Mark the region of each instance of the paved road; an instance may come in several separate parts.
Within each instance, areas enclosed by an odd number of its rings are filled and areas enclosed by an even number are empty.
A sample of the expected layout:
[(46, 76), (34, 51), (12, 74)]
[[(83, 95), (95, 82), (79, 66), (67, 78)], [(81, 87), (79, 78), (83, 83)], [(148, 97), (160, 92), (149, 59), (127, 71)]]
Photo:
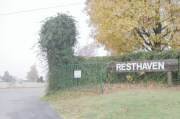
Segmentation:
[(20, 88), (18, 89), (0, 89), (0, 119), (60, 119), (57, 115), (47, 103), (40, 100), (40, 98), (43, 94), (43, 90), (40, 88)]

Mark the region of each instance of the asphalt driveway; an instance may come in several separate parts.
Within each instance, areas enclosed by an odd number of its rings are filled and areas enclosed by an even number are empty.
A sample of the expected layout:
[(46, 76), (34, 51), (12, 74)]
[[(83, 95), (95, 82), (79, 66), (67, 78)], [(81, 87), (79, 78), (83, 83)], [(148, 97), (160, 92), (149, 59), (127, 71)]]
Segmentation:
[(0, 119), (60, 119), (50, 106), (45, 102), (41, 101), (40, 98), (43, 94), (43, 89), (39, 88), (20, 88), (18, 89), (0, 89)]

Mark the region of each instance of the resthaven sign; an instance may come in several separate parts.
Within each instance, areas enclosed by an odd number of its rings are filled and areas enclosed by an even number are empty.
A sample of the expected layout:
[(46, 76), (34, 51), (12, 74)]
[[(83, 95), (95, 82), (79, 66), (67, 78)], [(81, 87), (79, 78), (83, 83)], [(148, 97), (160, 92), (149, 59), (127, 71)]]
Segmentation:
[(165, 62), (161, 61), (163, 62), (146, 62), (140, 63), (142, 62), (136, 63), (137, 62), (133, 63), (124, 63), (116, 64), (116, 71), (132, 71), (130, 70), (134, 71), (138, 71), (151, 70), (164, 70), (165, 68)]
[(178, 60), (174, 59), (168, 59), (166, 60), (153, 60), (137, 61), (121, 62), (116, 62), (110, 65), (111, 69), (116, 71), (117, 72), (137, 72), (141, 71), (150, 72), (171, 71), (176, 71), (178, 68)]

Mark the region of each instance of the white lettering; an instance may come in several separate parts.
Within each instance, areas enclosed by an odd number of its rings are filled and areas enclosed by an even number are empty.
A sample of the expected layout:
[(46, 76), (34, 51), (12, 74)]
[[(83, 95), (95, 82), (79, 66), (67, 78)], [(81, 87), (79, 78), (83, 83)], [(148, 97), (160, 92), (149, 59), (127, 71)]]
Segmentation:
[(132, 63), (132, 67), (133, 65), (132, 70), (135, 70), (135, 67), (136, 63)]
[(152, 61), (151, 63), (147, 63), (148, 70), (151, 70), (152, 68)]
[(142, 63), (124, 63), (116, 64), (116, 71), (133, 71), (138, 70), (136, 71), (141, 70), (164, 70), (165, 68), (165, 63), (163, 62), (146, 62)]
[(125, 71), (126, 69), (126, 64), (122, 64), (122, 70)]
[(163, 62), (159, 62), (158, 65), (159, 66), (159, 70), (164, 70), (165, 69), (164, 65), (165, 67), (165, 63)]
[(142, 63), (137, 63), (136, 66), (136, 70), (142, 70), (143, 68), (143, 67)]
[(151, 69), (155, 70), (158, 70), (158, 63), (157, 62), (153, 62), (153, 68)]
[(121, 69), (121, 64), (116, 64), (116, 71), (120, 71)]
[(131, 69), (131, 64), (129, 63), (127, 63), (127, 68), (126, 68), (129, 72)]
[(143, 70), (148, 70), (147, 64), (149, 63), (143, 63)]

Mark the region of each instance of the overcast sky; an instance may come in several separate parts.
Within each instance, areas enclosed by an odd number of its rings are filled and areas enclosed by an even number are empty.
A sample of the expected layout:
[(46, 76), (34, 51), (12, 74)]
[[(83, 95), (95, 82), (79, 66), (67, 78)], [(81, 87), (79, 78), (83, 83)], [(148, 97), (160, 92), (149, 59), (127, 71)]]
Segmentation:
[(37, 42), (39, 37), (38, 34), (40, 30), (42, 22), (45, 18), (56, 15), (58, 13), (67, 13), (70, 15), (74, 16), (78, 24), (77, 24), (79, 32), (79, 36), (78, 41), (80, 41), (79, 47), (81, 47), (88, 43), (92, 41), (89, 37), (90, 29), (88, 28), (87, 17), (84, 10), (85, 4), (85, 0), (28, 0), (0, 0), (0, 57), (0, 75), (2, 75), (4, 71), (8, 70), (11, 74), (20, 78), (25, 78), (26, 74), (29, 70), (31, 65), (36, 64), (41, 73), (46, 72), (46, 68), (41, 65), (37, 56), (38, 53), (37, 48), (33, 48)]

